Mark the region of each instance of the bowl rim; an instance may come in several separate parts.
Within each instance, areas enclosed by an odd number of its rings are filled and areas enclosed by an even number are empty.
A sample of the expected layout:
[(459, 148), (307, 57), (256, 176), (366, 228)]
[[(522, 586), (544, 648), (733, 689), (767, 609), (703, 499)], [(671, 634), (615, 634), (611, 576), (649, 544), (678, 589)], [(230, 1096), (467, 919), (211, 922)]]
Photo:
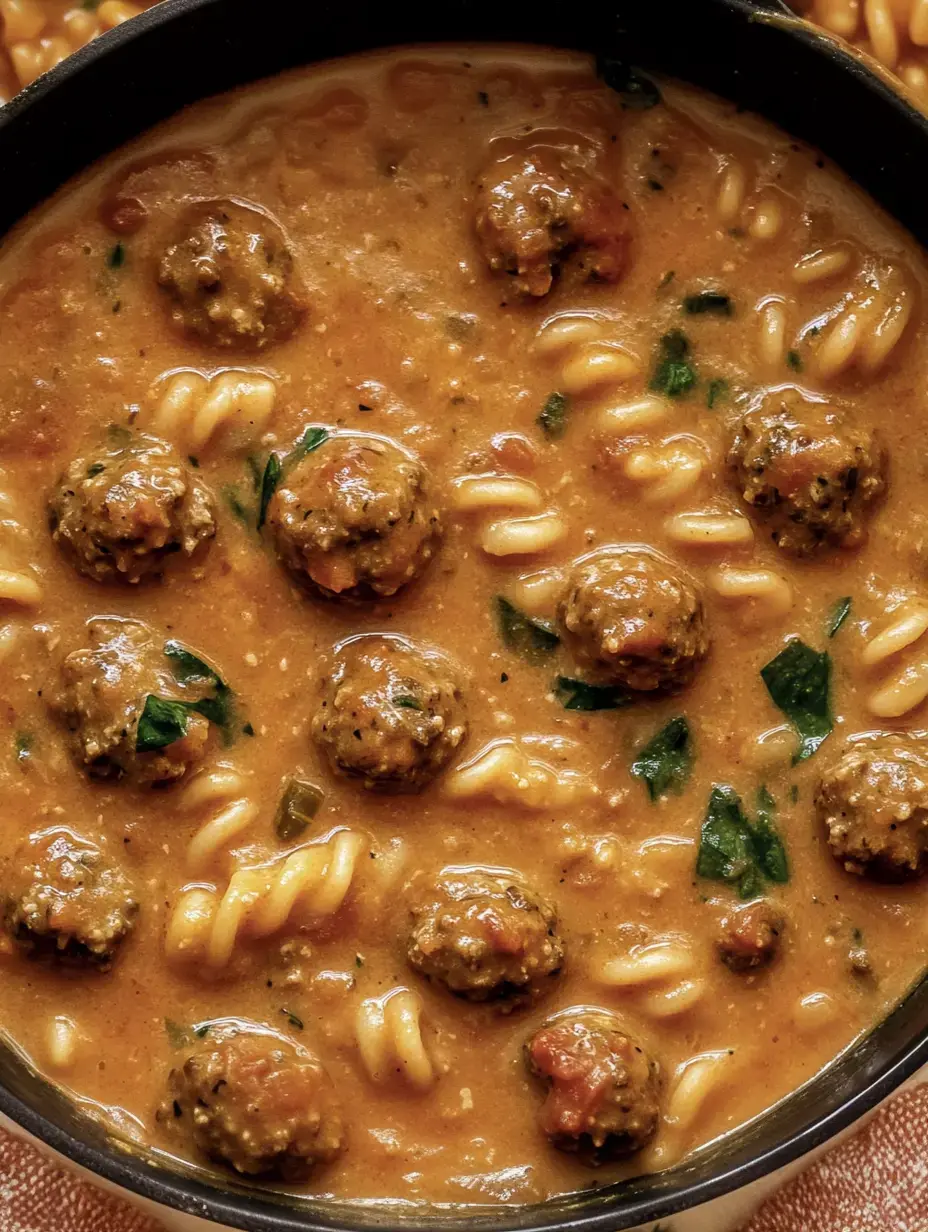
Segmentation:
[[(516, 1232), (530, 1228), (532, 1232), (612, 1232), (657, 1222), (743, 1188), (806, 1156), (865, 1116), (928, 1062), (928, 1012), (921, 1027), (852, 1094), (827, 1113), (810, 1117), (803, 1127), (746, 1160), (727, 1164), (723, 1161), (713, 1176), (684, 1183), (668, 1193), (598, 1203), (596, 1209), (584, 1210), (581, 1199), (567, 1213), (556, 1211), (557, 1199), (529, 1206), (433, 1207), (410, 1206), (388, 1209), (385, 1223), (377, 1221), (366, 1226), (403, 1228), (404, 1232)], [(157, 1166), (158, 1154), (136, 1154), (112, 1145), (101, 1147), (59, 1124), (0, 1081), (0, 1112), (28, 1134), (74, 1164), (127, 1192), (178, 1212), (256, 1232), (351, 1232), (362, 1207), (348, 1199), (335, 1202), (306, 1196), (298, 1206), (274, 1202), (275, 1191), (249, 1187), (213, 1174), (177, 1171)], [(120, 50), (149, 32), (173, 25), (191, 14), (225, 5), (226, 0), (162, 0), (151, 9), (96, 38), (25, 88), (0, 110), (0, 132), (15, 125), (28, 126), (30, 113), (65, 84), (94, 71)], [(872, 94), (918, 126), (928, 147), (928, 119), (856, 54), (792, 15), (781, 0), (710, 0), (747, 21), (771, 20), (847, 74), (864, 79)], [(872, 1032), (854, 1042), (843, 1055), (854, 1052), (891, 1020), (916, 993), (915, 988)], [(825, 1081), (836, 1060), (802, 1087)], [(526, 1211), (541, 1217), (525, 1223)], [(383, 47), (417, 45), (404, 42)], [(928, 988), (927, 975), (920, 990)]]

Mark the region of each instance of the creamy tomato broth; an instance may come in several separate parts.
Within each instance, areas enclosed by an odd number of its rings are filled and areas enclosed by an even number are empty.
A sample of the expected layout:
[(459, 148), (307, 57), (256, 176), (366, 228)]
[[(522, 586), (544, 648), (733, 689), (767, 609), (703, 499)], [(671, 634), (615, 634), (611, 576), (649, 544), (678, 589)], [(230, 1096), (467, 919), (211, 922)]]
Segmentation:
[(687, 88), (629, 80), (565, 52), (477, 48), (393, 52), (321, 66), (197, 106), (85, 175), (10, 237), (0, 260), (3, 543), (3, 1027), (34, 1064), (123, 1134), (193, 1160), (334, 1195), (466, 1202), (527, 1201), (668, 1165), (795, 1091), (887, 1011), (923, 971), (926, 750), (919, 737), (927, 688), (921, 379), (926, 359), (922, 254), (824, 160), (762, 123)]

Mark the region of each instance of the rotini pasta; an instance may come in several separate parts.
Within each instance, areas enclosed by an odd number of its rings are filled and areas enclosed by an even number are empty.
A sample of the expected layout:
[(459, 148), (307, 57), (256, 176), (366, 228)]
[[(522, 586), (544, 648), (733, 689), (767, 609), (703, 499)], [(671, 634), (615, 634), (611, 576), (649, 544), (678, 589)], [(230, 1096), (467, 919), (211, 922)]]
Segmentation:
[(46, 1061), (54, 1070), (61, 1071), (71, 1068), (75, 1061), (80, 1041), (80, 1034), (74, 1021), (66, 1015), (56, 1015), (49, 1021), (46, 1040)]
[(702, 476), (705, 464), (704, 455), (695, 443), (688, 439), (679, 438), (667, 441), (658, 446), (639, 449), (630, 453), (625, 460), (624, 469), (626, 477), (641, 488), (643, 498), (648, 504), (662, 505), (669, 504), (692, 491), (698, 484)]
[(905, 604), (893, 613), (890, 623), (886, 626), (865, 645), (861, 655), (861, 663), (866, 667), (872, 667), (882, 663), (919, 640), (928, 630), (928, 605), (919, 601), (913, 601)]
[(188, 846), (187, 863), (189, 871), (195, 875), (207, 869), (218, 855), (227, 851), (229, 843), (252, 824), (259, 812), (258, 805), (247, 796), (245, 779), (231, 766), (221, 765), (210, 771), (200, 771), (182, 791), (180, 806), (187, 813), (200, 813), (210, 809), (210, 815), (199, 828)]
[(811, 348), (813, 366), (817, 375), (824, 380), (834, 379), (853, 369), (866, 376), (873, 376), (883, 367), (902, 339), (912, 318), (915, 306), (915, 294), (903, 270), (866, 258), (853, 286), (838, 303), (802, 328), (799, 335)]
[(406, 987), (397, 987), (383, 995), (365, 999), (359, 1007), (356, 1019), (356, 1035), (358, 1047), (365, 1070), (375, 1084), (383, 1085), (396, 1076), (416, 1090), (425, 1091), (433, 1085), (437, 1077), (436, 1070), (423, 1039), (420, 998)]
[[(919, 642), (928, 630), (928, 605), (916, 598), (901, 605), (893, 614), (888, 625), (884, 626), (864, 647), (861, 656), (861, 663), (866, 669), (888, 664), (900, 653)], [(928, 697), (928, 661), (923, 657), (895, 669), (891, 677), (876, 689), (869, 698), (868, 707), (873, 715), (883, 718), (897, 718), (916, 708)]]
[(682, 546), (703, 547), (708, 549), (751, 545), (755, 539), (751, 522), (744, 515), (735, 512), (721, 513), (710, 511), (692, 511), (673, 515), (666, 520), (664, 526), (665, 532), (670, 540)]
[(605, 439), (619, 439), (639, 435), (659, 426), (670, 416), (670, 406), (666, 400), (651, 394), (628, 402), (604, 405), (598, 412), (596, 418), (597, 427)]
[[(0, 490), (0, 602), (25, 607), (34, 607), (41, 603), (43, 596), (42, 587), (33, 566), (24, 566), (18, 562), (29, 552), (29, 534), (24, 526), (14, 514), (13, 500), (7, 492)], [(0, 482), (7, 478), (0, 472)]]
[(526, 517), (502, 519), (489, 523), (481, 532), (480, 545), (487, 554), (494, 556), (529, 555), (540, 554), (550, 550), (562, 542), (568, 534), (568, 524), (562, 514), (553, 510), (540, 514)]
[[(451, 799), (463, 801), (487, 795), (502, 804), (517, 805), (530, 809), (563, 808), (598, 794), (599, 789), (588, 776), (566, 766), (557, 766), (532, 755), (533, 750), (522, 741), (507, 738), (491, 742), (468, 762), (453, 771), (445, 783), (445, 794)], [(562, 761), (566, 761), (573, 748), (572, 743), (558, 740), (550, 742)]]
[(552, 613), (564, 589), (565, 583), (565, 571), (561, 568), (553, 567), (536, 571), (516, 579), (510, 586), (509, 590), (513, 603), (522, 611), (533, 617), (545, 617)]
[(537, 485), (526, 478), (504, 475), (475, 475), (458, 478), (453, 485), (453, 502), (456, 509), (462, 512), (482, 511), (498, 508), (510, 508), (536, 511), (542, 509), (543, 497)]
[(212, 887), (192, 886), (181, 892), (168, 923), (166, 942), (168, 958), (182, 962), (203, 961), (215, 971), (229, 964), (239, 937), (257, 939), (273, 934), (288, 925), (304, 924), (331, 916), (341, 907), (351, 888), (364, 840), (360, 834), (342, 829), (325, 841), (302, 846), (287, 856), (267, 864), (237, 870), (221, 896)]
[(721, 598), (749, 606), (752, 618), (761, 622), (772, 622), (782, 618), (793, 608), (793, 587), (785, 578), (771, 570), (760, 568), (736, 568), (727, 566), (712, 571), (709, 576), (709, 584)]
[(786, 333), (787, 325), (786, 302), (780, 297), (767, 297), (759, 304), (757, 309), (760, 326), (758, 341), (758, 355), (763, 364), (769, 369), (777, 369), (785, 365), (788, 347)]
[(779, 196), (768, 189), (749, 186), (747, 172), (743, 164), (735, 158), (726, 157), (721, 160), (715, 205), (715, 211), (719, 221), (730, 228), (740, 225), (752, 238), (765, 241), (774, 239), (781, 233), (786, 217), (782, 201)]
[(201, 450), (221, 432), (230, 434), (246, 443), (259, 437), (269, 424), (277, 397), (277, 383), (265, 373), (241, 369), (222, 369), (209, 376), (195, 370), (177, 370), (158, 383), (153, 392), (153, 407), (149, 422), (155, 432), (193, 451)]
[(639, 1010), (651, 1018), (662, 1019), (685, 1013), (696, 1006), (706, 993), (706, 980), (698, 973), (698, 964), (692, 947), (680, 940), (675, 939), (635, 947), (626, 955), (601, 961), (593, 967), (592, 973), (602, 984), (636, 994)]

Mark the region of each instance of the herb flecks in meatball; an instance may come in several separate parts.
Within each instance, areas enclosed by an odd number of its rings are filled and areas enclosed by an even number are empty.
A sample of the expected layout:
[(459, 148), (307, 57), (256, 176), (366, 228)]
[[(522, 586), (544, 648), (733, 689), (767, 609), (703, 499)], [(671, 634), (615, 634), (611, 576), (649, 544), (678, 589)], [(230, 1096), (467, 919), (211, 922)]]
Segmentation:
[(393, 595), (421, 574), (439, 546), (442, 530), (439, 509), (429, 494), (428, 479), (422, 463), (389, 442), (374, 437), (334, 436), (297, 463), (280, 485), (269, 506), (267, 520), (282, 562), (298, 577), (327, 598), (367, 599)]
[(734, 909), (722, 920), (716, 944), (720, 959), (730, 970), (739, 974), (754, 971), (770, 964), (778, 953), (785, 926), (785, 918), (770, 904), (762, 899)]
[(795, 390), (770, 394), (740, 419), (729, 452), (729, 463), (743, 501), (767, 524), (772, 541), (786, 552), (802, 557), (826, 548), (854, 548), (866, 539), (866, 518), (886, 487), (886, 457), (874, 431), (852, 425), (847, 413), (805, 398)]
[(508, 1006), (537, 997), (549, 989), (563, 967), (565, 954), (553, 906), (518, 880), (506, 874), (479, 870), (449, 870), (440, 877), (432, 892), (412, 909), (412, 927), (407, 947), (408, 960), (413, 969), (461, 997), (474, 1002), (499, 1001)]
[(648, 1145), (659, 1125), (659, 1067), (611, 1012), (578, 1009), (558, 1014), (543, 1025), (527, 1042), (525, 1052), (529, 1072), (548, 1085), (548, 1094), (540, 1115), (541, 1128), (556, 1148), (578, 1152), (595, 1162), (627, 1156)]
[(341, 1112), (331, 1083), (321, 1063), (312, 1054), (273, 1034), (256, 1030), (224, 1030), (212, 1026), (198, 1048), (169, 1077), (169, 1103), (158, 1116), (176, 1132), (185, 1136), (204, 1156), (246, 1175), (292, 1182), (306, 1181), (316, 1165), (333, 1161), (345, 1147)]
[(215, 499), (203, 480), (168, 443), (152, 437), (116, 431), (109, 445), (73, 460), (48, 500), (52, 538), (79, 573), (101, 582), (116, 580), (131, 583), (160, 575), (172, 559), (190, 559), (216, 535)]
[(172, 301), (171, 317), (179, 327), (211, 347), (255, 351), (289, 339), (300, 325), (306, 310), (295, 276), (293, 256), (277, 226), (261, 212), (230, 202), (209, 202), (196, 206), (181, 222), (176, 237), (163, 254), (158, 267), (158, 282)]
[(3, 926), (19, 945), (31, 952), (65, 964), (94, 966), (104, 970), (111, 964), (119, 946), (132, 929), (139, 907), (125, 874), (96, 848), (76, 838), (71, 832), (60, 829), (29, 841), (12, 859), (9, 877), (3, 887)]
[(631, 548), (601, 552), (578, 561), (572, 569), (559, 615), (575, 653), (602, 682), (620, 685), (636, 693), (673, 692), (687, 685), (708, 653), (710, 642), (702, 593), (696, 582), (666, 558), (656, 552)]
[(367, 789), (412, 793), (424, 787), (444, 769), (466, 738), (467, 725), (457, 676), (443, 658), (394, 636), (368, 635), (349, 640), (336, 653), (332, 670), (323, 681), (323, 697), (312, 724), (313, 738), (337, 773), (360, 780)]
[(901, 880), (923, 873), (928, 867), (928, 744), (922, 739), (897, 733), (850, 744), (839, 760), (824, 772), (815, 800), (818, 817), (824, 826), (832, 853), (847, 871), (884, 880)]
[(614, 283), (622, 278), (628, 265), (631, 233), (628, 211), (610, 185), (580, 165), (572, 165), (567, 154), (538, 149), (492, 162), (479, 177), (476, 201), (476, 232), (490, 269), (508, 274), (517, 293), (533, 298), (546, 295), (560, 271), (568, 266), (578, 278)]
[(163, 647), (146, 625), (132, 620), (101, 617), (88, 622), (88, 646), (69, 653), (61, 665), (61, 693), (53, 703), (71, 732), (75, 760), (94, 778), (118, 778), (124, 776), (143, 784), (165, 783), (183, 776), (204, 755), (210, 723), (201, 714), (191, 713), (186, 717), (186, 734), (166, 747), (139, 752), (136, 747), (138, 725), (148, 696), (182, 699), (182, 691), (167, 670)]

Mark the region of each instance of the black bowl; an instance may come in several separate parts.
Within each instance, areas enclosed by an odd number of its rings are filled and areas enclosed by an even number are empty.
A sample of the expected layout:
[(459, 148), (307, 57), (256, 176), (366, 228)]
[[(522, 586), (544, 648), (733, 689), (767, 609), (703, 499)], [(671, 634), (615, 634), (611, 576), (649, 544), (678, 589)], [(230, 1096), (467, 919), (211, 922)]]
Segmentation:
[[(507, 41), (569, 46), (688, 80), (762, 114), (827, 153), (923, 243), (928, 245), (928, 215), (916, 190), (928, 158), (928, 121), (853, 57), (788, 17), (778, 0), (588, 0), (580, 23), (566, 20), (563, 6), (526, 0), (442, 0), (442, 4), (278, 2), (273, 21), (264, 21), (252, 0), (168, 0), (90, 44), (0, 110), (0, 235), (81, 168), (190, 102), (297, 65), (380, 46), (437, 41)], [(31, 1070), (13, 1049), (0, 1047), (0, 1111), (51, 1147), (113, 1183), (170, 1207), (250, 1231), (402, 1229), (406, 1232), (556, 1232), (613, 1232), (666, 1217), (748, 1184), (813, 1150), (873, 1107), (928, 1060), (928, 978), (883, 1023), (805, 1087), (747, 1126), (667, 1172), (522, 1208), (423, 1209), (316, 1201), (301, 1203), (207, 1174), (141, 1150), (115, 1146), (102, 1127)]]

